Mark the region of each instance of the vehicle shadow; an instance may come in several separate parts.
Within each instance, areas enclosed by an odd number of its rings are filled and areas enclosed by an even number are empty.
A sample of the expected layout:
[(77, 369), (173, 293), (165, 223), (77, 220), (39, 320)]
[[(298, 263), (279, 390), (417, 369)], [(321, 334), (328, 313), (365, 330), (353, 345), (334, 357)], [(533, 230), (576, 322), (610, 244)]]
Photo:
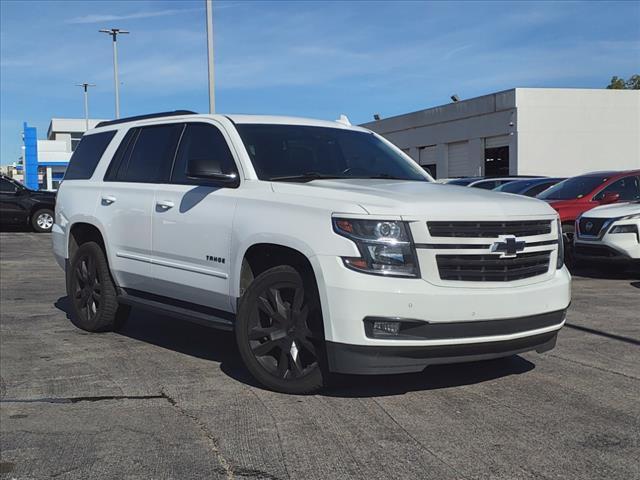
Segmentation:
[[(379, 375), (365, 376), (332, 374), (329, 379), (329, 386), (318, 394), (330, 397), (359, 398), (397, 395), (413, 391), (426, 391), (480, 383), (504, 377), (526, 373), (534, 369), (535, 365), (519, 355), (501, 359), (461, 364), (431, 366), (419, 373), (392, 375)], [(235, 338), (232, 332), (222, 331), (143, 310), (133, 308), (127, 321), (116, 333), (120, 335), (186, 355), (219, 363), (222, 371), (231, 378), (244, 384), (259, 388), (264, 388), (252, 378), (242, 363), (235, 342)], [(66, 297), (61, 297), (54, 305), (70, 318), (70, 300)]]
[(476, 384), (514, 375), (524, 374), (534, 369), (535, 364), (518, 355), (499, 359), (447, 365), (433, 365), (418, 373), (387, 375), (333, 375), (330, 386), (323, 391), (321, 395), (330, 397), (351, 398), (361, 398), (399, 395), (415, 391), (427, 391)]

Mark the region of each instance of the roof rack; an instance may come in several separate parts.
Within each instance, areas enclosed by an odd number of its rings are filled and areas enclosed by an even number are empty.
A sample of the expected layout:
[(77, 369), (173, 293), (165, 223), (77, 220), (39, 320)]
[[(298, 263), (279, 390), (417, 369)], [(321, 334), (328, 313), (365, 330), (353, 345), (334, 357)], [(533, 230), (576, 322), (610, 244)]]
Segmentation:
[(134, 121), (156, 118), (163, 117), (167, 117), (194, 114), (198, 113), (193, 111), (187, 110), (176, 110), (174, 111), (162, 112), (150, 114), (121, 118), (113, 120), (108, 121), (104, 121), (97, 124), (95, 128), (113, 125), (123, 123)]

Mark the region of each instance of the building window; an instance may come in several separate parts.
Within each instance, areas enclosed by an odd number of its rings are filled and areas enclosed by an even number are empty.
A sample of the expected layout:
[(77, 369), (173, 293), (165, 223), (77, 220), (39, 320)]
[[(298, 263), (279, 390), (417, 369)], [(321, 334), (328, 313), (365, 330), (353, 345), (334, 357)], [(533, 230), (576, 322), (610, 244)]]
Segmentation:
[(487, 176), (509, 176), (509, 146), (500, 146), (502, 147), (486, 148), (485, 151), (484, 174)]

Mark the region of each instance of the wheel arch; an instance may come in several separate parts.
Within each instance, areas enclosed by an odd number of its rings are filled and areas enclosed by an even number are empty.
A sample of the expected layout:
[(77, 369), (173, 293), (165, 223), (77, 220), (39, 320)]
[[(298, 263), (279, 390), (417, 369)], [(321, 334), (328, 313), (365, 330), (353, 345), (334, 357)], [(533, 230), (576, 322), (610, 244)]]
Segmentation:
[(301, 274), (307, 273), (318, 285), (318, 268), (314, 265), (313, 258), (304, 248), (301, 249), (286, 242), (278, 241), (268, 241), (264, 242), (256, 242), (246, 246), (238, 257), (234, 270), (234, 279), (232, 290), (232, 295), (238, 298), (241, 296), (241, 283), (243, 276), (243, 270), (249, 267), (253, 278), (261, 273), (272, 267), (282, 265), (289, 265), (299, 270)]
[(71, 260), (79, 247), (86, 242), (93, 241), (99, 244), (105, 253), (105, 255), (109, 263), (108, 254), (104, 239), (104, 235), (101, 228), (90, 222), (80, 220), (70, 225), (67, 243), (67, 258)]
[(29, 216), (28, 221), (31, 222), (33, 218), (33, 215), (38, 211), (44, 209), (52, 210), (51, 211), (55, 214), (55, 204), (37, 203), (33, 205), (32, 205), (29, 211)]

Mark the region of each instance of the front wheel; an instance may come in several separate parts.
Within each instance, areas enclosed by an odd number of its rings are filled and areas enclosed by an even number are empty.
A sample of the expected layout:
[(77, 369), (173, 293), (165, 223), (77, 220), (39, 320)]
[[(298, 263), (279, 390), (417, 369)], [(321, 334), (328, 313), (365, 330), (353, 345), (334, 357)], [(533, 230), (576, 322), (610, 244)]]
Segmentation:
[(50, 232), (53, 226), (54, 222), (54, 212), (49, 209), (40, 209), (34, 213), (31, 219), (31, 223), (33, 228), (36, 232), (43, 233)]
[(235, 332), (240, 354), (247, 368), (254, 378), (269, 389), (285, 393), (302, 394), (314, 392), (323, 386), (323, 377), (320, 365), (322, 343), (321, 322), (321, 313), (316, 289), (305, 285), (300, 274), (292, 266), (277, 266), (264, 272), (254, 279), (242, 297), (239, 307)]

